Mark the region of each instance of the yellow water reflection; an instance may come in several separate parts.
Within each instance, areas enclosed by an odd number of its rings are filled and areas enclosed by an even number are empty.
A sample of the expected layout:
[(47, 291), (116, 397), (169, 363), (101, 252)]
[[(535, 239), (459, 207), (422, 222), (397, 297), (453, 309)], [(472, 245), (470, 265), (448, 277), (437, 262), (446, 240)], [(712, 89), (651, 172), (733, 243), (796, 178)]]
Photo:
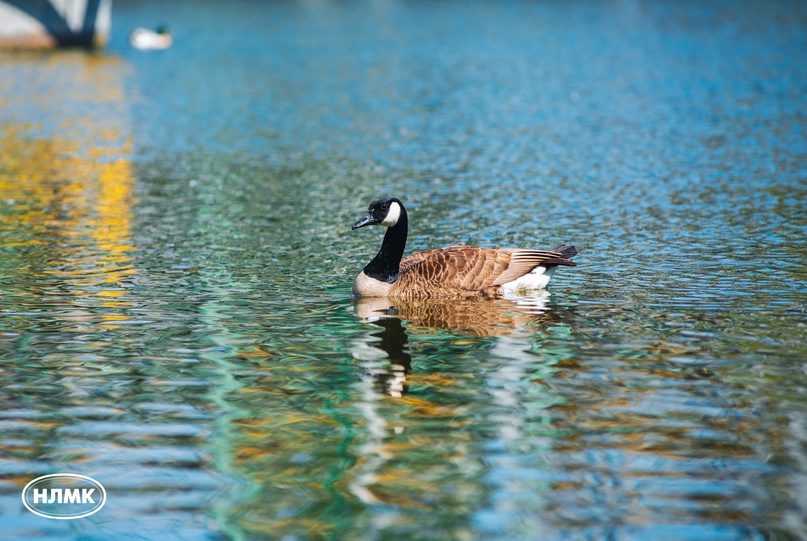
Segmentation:
[[(127, 124), (128, 114), (122, 80), (128, 68), (118, 60), (92, 54), (56, 54), (43, 57), (22, 55), (14, 58), (15, 64), (2, 71), (25, 81), (26, 92), (20, 92), (8, 78), (0, 87), (9, 91), (5, 102), (11, 112), (0, 126), (0, 248), (3, 252), (0, 262), (7, 272), (41, 277), (40, 287), (19, 293), (32, 297), (48, 297), (57, 293), (63, 303), (87, 305), (87, 299), (97, 299), (92, 305), (110, 308), (124, 308), (126, 291), (120, 284), (136, 272), (129, 253), (134, 247), (131, 237), (135, 179), (131, 164), (132, 141)], [(125, 318), (109, 310), (92, 317), (112, 321)], [(70, 312), (70, 317), (83, 318), (80, 312)]]

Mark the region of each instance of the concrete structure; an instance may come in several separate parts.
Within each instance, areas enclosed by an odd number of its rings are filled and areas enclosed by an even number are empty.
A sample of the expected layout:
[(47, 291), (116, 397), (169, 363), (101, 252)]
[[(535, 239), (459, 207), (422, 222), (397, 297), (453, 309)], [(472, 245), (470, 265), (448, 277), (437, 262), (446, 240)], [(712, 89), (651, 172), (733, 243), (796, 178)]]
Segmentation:
[(102, 46), (107, 42), (111, 25), (111, 0), (0, 0), (0, 48), (42, 48), (72, 46)]

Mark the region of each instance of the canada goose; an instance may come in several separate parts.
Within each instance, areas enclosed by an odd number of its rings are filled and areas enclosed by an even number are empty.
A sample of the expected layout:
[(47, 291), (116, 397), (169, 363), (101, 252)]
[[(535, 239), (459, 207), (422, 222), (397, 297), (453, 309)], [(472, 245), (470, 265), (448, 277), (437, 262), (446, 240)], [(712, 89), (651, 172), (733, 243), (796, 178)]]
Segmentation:
[(372, 202), (361, 219), (352, 226), (353, 230), (370, 225), (379, 225), (387, 227), (380, 251), (355, 279), (352, 289), (356, 297), (387, 297), (409, 299), (428, 297), (465, 297), (474, 296), (499, 297), (505, 294), (544, 289), (558, 265), (577, 266), (570, 258), (578, 253), (574, 245), (560, 245), (554, 251), (522, 249), (493, 249), (465, 246), (455, 246), (420, 252), (403, 258), (408, 231), (408, 215), (402, 203), (398, 198), (382, 198)]

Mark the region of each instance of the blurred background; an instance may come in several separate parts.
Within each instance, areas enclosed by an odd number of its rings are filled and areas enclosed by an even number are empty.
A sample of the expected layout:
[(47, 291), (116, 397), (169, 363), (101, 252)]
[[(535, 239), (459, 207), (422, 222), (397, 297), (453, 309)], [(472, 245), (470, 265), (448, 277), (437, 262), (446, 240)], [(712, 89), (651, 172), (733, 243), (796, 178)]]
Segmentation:
[[(805, 539), (807, 528), (807, 269), (807, 6), (804, 2), (616, 0), (602, 1), (178, 1), (119, 0), (109, 5), (109, 30), (101, 48), (0, 49), (0, 519), (9, 538), (76, 539)], [(365, 320), (390, 306), (357, 304), (349, 295), (352, 279), (379, 249), (380, 231), (349, 231), (372, 198), (401, 197), (411, 214), (408, 252), (453, 244), (549, 248), (567, 241), (579, 247), (578, 268), (561, 268), (540, 300), (393, 304), (389, 319)], [(22, 487), (35, 477), (60, 471), (89, 475), (105, 485), (109, 499), (102, 512), (76, 521), (53, 521), (29, 513), (19, 500)], [(137, 28), (152, 30), (146, 49), (131, 35)]]

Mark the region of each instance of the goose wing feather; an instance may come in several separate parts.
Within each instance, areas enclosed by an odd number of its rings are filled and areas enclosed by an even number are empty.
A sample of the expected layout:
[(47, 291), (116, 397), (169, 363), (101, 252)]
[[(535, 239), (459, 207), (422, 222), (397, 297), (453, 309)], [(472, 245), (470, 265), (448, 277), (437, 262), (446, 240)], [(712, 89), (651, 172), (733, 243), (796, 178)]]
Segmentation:
[(511, 262), (507, 269), (495, 279), (493, 285), (499, 286), (517, 279), (527, 274), (540, 265), (557, 265), (576, 266), (575, 262), (563, 257), (562, 253), (546, 250), (538, 250), (519, 249), (515, 250), (510, 250), (511, 254)]
[(565, 264), (572, 263), (557, 252), (537, 250), (493, 249), (465, 246), (456, 246), (417, 253), (401, 260), (399, 278), (395, 286), (397, 291), (425, 294), (478, 291), (486, 288), (498, 286), (516, 279), (528, 273), (540, 264)]

